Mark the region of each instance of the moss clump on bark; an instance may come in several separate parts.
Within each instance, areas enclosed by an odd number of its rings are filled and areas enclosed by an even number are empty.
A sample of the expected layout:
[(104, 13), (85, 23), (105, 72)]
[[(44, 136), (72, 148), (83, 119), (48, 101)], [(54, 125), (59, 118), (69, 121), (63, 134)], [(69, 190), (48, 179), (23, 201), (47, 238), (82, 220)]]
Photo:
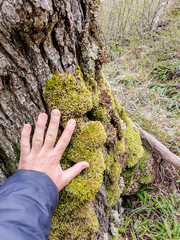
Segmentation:
[[(55, 212), (53, 219), (51, 238), (54, 240), (54, 234), (61, 236), (60, 240), (61, 239), (75, 239), (79, 237), (78, 239), (84, 239), (94, 232), (98, 230), (98, 221), (93, 208), (90, 204), (90, 200), (95, 198), (95, 195), (98, 191), (103, 181), (103, 173), (105, 169), (105, 165), (103, 156), (102, 151), (102, 147), (106, 140), (106, 134), (103, 125), (98, 121), (90, 121), (81, 126), (81, 130), (73, 136), (70, 147), (67, 150), (65, 154), (66, 161), (63, 159), (64, 162), (77, 162), (85, 160), (89, 162), (90, 167), (81, 174), (71, 181), (69, 185), (61, 192), (60, 197), (60, 204)], [(69, 229), (70, 226), (74, 228), (73, 229)]]
[(121, 175), (124, 179), (125, 183), (125, 187), (123, 190), (123, 195), (128, 195), (133, 194), (144, 184), (148, 184), (153, 181), (154, 176), (152, 167), (153, 165), (153, 161), (152, 156), (146, 148), (144, 148), (144, 152), (142, 157), (141, 157), (136, 165), (130, 168), (127, 168)]
[[(67, 204), (63, 205), (63, 209), (61, 205), (58, 206), (54, 215), (52, 221), (51, 231), (49, 239), (55, 240), (64, 239), (62, 240), (77, 239), (81, 240), (85, 239), (89, 239), (90, 236), (92, 240), (93, 239), (96, 240), (95, 231), (97, 231), (99, 226), (97, 218), (94, 211), (93, 206), (91, 202), (87, 202), (87, 203), (81, 206), (82, 207), (74, 208), (73, 210), (69, 209), (69, 205)], [(65, 208), (67, 208), (67, 212), (66, 210)]]
[(92, 95), (93, 94), (89, 91), (88, 87), (83, 79), (81, 74), (78, 74), (78, 71), (76, 71), (76, 77), (71, 74), (67, 74), (64, 76), (61, 74), (55, 73), (57, 74), (53, 74), (51, 79), (50, 79), (46, 82), (45, 91), (45, 98), (50, 108), (56, 107), (57, 108), (61, 111), (62, 115), (62, 121), (66, 121), (71, 118), (81, 118), (86, 112), (91, 110), (93, 106)]
[(119, 183), (121, 171), (121, 168), (119, 164), (114, 160), (114, 156), (113, 151), (111, 154), (107, 154), (105, 159), (106, 167), (106, 173), (108, 177), (107, 182), (105, 188), (106, 186), (106, 192), (108, 200), (109, 207), (114, 206), (118, 199), (119, 199), (121, 191), (120, 188)]
[(71, 145), (68, 152), (67, 157), (70, 161), (74, 162), (85, 161), (89, 162), (90, 168), (86, 169), (83, 175), (79, 175), (74, 179), (72, 180), (70, 184), (66, 187), (67, 195), (72, 196), (82, 202), (88, 200), (92, 199), (94, 198), (102, 183), (103, 179), (103, 173), (105, 169), (105, 165), (103, 156), (102, 151), (102, 147), (106, 140), (106, 134), (103, 126), (101, 122), (95, 121), (90, 121), (82, 126), (81, 132), (74, 136), (72, 139)]
[(137, 164), (140, 159), (141, 158), (142, 158), (144, 152), (143, 148), (141, 144), (141, 141), (139, 133), (137, 129), (134, 125), (131, 119), (127, 118), (126, 125), (127, 123), (124, 133), (124, 135), (127, 141), (127, 154), (126, 159), (128, 168), (132, 167)]
[(117, 141), (116, 148), (114, 152), (116, 160), (117, 159), (118, 159), (121, 154), (124, 161), (124, 157), (127, 152), (127, 145), (124, 137), (122, 137), (120, 141)]
[(144, 184), (150, 184), (148, 183), (152, 182), (153, 179), (151, 174), (148, 174), (150, 175), (140, 177), (139, 182), (139, 183)]
[(106, 122), (105, 123), (109, 121), (110, 119), (107, 113), (106, 108), (104, 105), (100, 104), (98, 107), (94, 107), (92, 110), (92, 117), (97, 120), (102, 122)]
[[(60, 192), (60, 203), (55, 212), (52, 222), (52, 229), (50, 237), (51, 240), (61, 239), (65, 240), (72, 239), (96, 239), (95, 233), (98, 229), (98, 221), (93, 208), (91, 201), (95, 196), (101, 186), (105, 173), (105, 185), (109, 208), (116, 204), (124, 187), (124, 181), (127, 194), (133, 184), (138, 184), (138, 187), (148, 179), (134, 178), (136, 170), (143, 168), (142, 158), (144, 150), (143, 150), (139, 134), (132, 122), (126, 115), (124, 110), (113, 96), (109, 85), (101, 72), (101, 78), (97, 83), (94, 78), (93, 74), (89, 74), (89, 78), (84, 76), (78, 66), (74, 75), (70, 74), (63, 75), (58, 73), (54, 74), (47, 82), (45, 88), (45, 98), (51, 109), (55, 107), (61, 111), (62, 117), (62, 126), (64, 127), (67, 120), (74, 117), (78, 123), (70, 143), (63, 156), (61, 161), (61, 165), (63, 169), (70, 167), (75, 163), (81, 161), (88, 161), (91, 167), (86, 169), (74, 179)], [(140, 177), (149, 176), (145, 170), (145, 174)], [(141, 159), (141, 165), (138, 164)], [(110, 213), (107, 212), (107, 218)], [(121, 176), (122, 169), (124, 171)]]

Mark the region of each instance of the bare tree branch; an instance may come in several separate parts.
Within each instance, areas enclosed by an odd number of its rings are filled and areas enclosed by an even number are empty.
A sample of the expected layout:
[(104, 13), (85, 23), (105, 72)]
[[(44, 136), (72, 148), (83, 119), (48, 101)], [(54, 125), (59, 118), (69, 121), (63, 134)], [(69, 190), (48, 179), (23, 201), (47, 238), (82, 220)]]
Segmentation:
[(175, 167), (180, 170), (180, 158), (176, 155), (173, 153), (167, 148), (159, 141), (153, 136), (152, 135), (148, 133), (144, 130), (142, 128), (138, 127), (138, 129), (140, 133), (141, 139), (143, 143), (144, 146), (152, 150), (155, 153), (160, 156), (165, 161), (171, 164)]

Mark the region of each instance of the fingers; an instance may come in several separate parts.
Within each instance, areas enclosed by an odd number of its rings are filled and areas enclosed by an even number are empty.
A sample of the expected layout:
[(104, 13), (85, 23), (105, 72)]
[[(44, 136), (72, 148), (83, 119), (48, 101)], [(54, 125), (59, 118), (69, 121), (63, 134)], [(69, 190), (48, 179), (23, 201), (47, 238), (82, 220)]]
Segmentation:
[(70, 141), (75, 128), (76, 122), (74, 119), (72, 119), (68, 121), (67, 125), (60, 138), (57, 144), (56, 145), (54, 150), (55, 150), (61, 157), (63, 153), (68, 145)]
[(29, 124), (25, 124), (22, 130), (21, 135), (21, 158), (23, 158), (29, 154), (30, 152), (30, 140), (31, 126)]
[(58, 131), (60, 119), (60, 111), (56, 109), (53, 109), (51, 113), (51, 117), (48, 129), (46, 135), (44, 144), (44, 148), (53, 148), (53, 147), (55, 143)]
[(79, 162), (77, 163), (72, 167), (68, 169), (63, 172), (64, 176), (64, 186), (62, 188), (65, 186), (74, 178), (79, 174), (82, 172), (80, 171), (82, 171), (90, 166), (88, 162)]
[(32, 144), (32, 152), (36, 152), (40, 151), (40, 150), (42, 147), (43, 142), (44, 138), (44, 134), (45, 128), (47, 121), (48, 117), (47, 114), (43, 113), (41, 113), (38, 117), (38, 119), (36, 125), (35, 131), (33, 135)]

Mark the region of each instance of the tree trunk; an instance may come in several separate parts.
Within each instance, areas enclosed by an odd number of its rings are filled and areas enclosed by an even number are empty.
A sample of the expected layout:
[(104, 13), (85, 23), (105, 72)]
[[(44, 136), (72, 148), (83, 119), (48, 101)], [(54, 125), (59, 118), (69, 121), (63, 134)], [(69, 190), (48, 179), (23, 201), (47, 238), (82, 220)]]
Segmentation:
[(0, 184), (16, 170), (19, 157), (19, 146), (20, 132), (24, 123), (29, 123), (34, 126), (38, 114), (43, 111), (48, 114), (53, 107), (59, 108), (62, 113), (62, 122), (60, 128), (60, 133), (68, 119), (72, 117), (76, 119), (78, 124), (70, 146), (66, 152), (62, 162), (64, 168), (68, 167), (74, 163), (83, 159), (88, 160), (92, 167), (74, 180), (61, 192), (59, 205), (54, 215), (50, 239), (99, 239), (107, 239), (118, 238), (118, 228), (121, 224), (122, 218), (122, 212), (120, 194), (129, 194), (136, 191), (140, 185), (152, 181), (152, 166), (150, 157), (145, 157), (138, 132), (131, 120), (127, 118), (124, 111), (113, 96), (110, 87), (101, 73), (102, 63), (107, 59), (103, 51), (103, 45), (99, 28), (95, 18), (95, 12), (98, 8), (100, 1), (79, 0), (33, 0), (0, 0), (0, 119)]
[[(55, 70), (61, 73), (69, 72), (73, 73), (76, 65), (80, 65), (84, 71), (90, 70), (95, 72), (101, 65), (97, 58), (98, 52), (89, 53), (87, 48), (96, 43), (100, 54), (101, 48), (101, 44), (97, 26), (94, 18), (94, 14), (90, 12), (96, 4), (94, 2), (87, 4), (86, 1), (50, 1), (46, 0), (42, 1), (24, 1), (18, 0), (12, 1), (0, 1), (1, 7), (0, 17), (1, 21), (0, 26), (0, 92), (1, 96), (0, 103), (0, 113), (1, 120), (0, 131), (1, 135), (0, 144), (2, 160), (4, 166), (2, 178), (9, 176), (16, 168), (17, 158), (17, 154), (19, 147), (19, 134), (22, 126), (26, 121), (34, 125), (37, 115), (42, 111), (50, 112), (44, 99), (43, 90), (46, 81)], [(12, 159), (11, 163), (6, 163), (6, 158)], [(89, 57), (90, 54), (94, 56)]]

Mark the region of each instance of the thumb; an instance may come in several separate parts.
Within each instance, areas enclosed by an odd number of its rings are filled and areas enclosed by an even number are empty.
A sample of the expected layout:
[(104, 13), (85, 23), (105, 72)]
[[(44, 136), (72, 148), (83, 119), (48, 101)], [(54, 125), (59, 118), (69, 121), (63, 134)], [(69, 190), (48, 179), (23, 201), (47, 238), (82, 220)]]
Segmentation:
[(82, 171), (90, 166), (88, 162), (79, 162), (75, 164), (75, 165), (68, 169), (64, 171), (64, 177), (65, 183), (64, 187), (65, 186), (74, 178), (79, 174), (82, 172), (80, 171)]

